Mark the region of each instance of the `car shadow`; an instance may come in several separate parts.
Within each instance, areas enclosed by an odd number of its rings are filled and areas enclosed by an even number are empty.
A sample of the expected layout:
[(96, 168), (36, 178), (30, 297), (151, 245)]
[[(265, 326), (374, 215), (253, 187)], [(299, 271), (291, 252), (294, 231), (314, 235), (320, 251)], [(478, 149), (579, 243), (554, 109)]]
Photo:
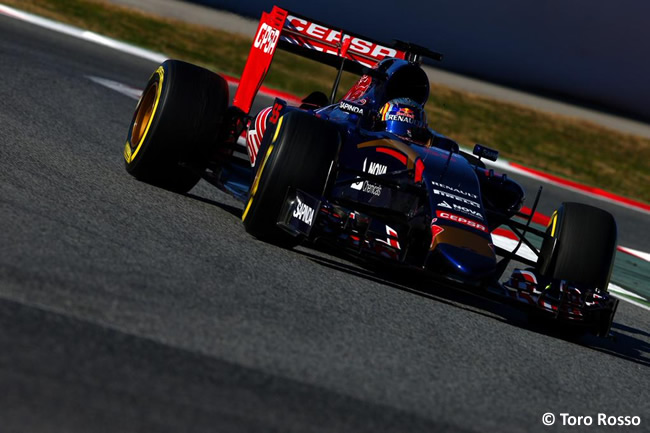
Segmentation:
[(613, 323), (612, 328), (618, 329), (629, 333), (641, 335), (650, 338), (650, 333), (649, 333), (645, 331), (634, 328), (621, 324)]
[(221, 209), (240, 219), (244, 211), (240, 208), (206, 198), (197, 195), (192, 193), (185, 193), (184, 196), (201, 202), (207, 204), (212, 205)]
[(614, 323), (612, 327), (612, 338), (606, 339), (599, 338), (592, 336), (587, 336), (583, 337), (582, 345), (606, 354), (612, 355), (638, 364), (646, 367), (650, 367), (650, 344), (647, 340), (643, 340), (619, 331), (620, 327), (634, 330), (633, 333), (636, 333), (634, 328), (632, 328)]
[[(526, 312), (510, 304), (505, 303), (501, 298), (483, 291), (469, 289), (453, 285), (445, 281), (433, 281), (416, 272), (400, 272), (393, 269), (368, 264), (349, 256), (339, 262), (317, 254), (319, 252), (339, 257), (341, 256), (335, 249), (319, 243), (307, 245), (293, 251), (320, 265), (334, 270), (382, 284), (396, 289), (496, 320), (536, 333), (560, 339), (650, 368), (650, 333), (619, 323), (613, 322), (610, 338), (601, 338), (591, 335), (568, 334), (546, 322), (531, 319)], [(233, 206), (190, 193), (185, 193), (186, 197), (217, 207), (240, 219), (243, 212), (241, 208)], [(634, 336), (646, 337), (646, 340)]]
[(447, 282), (422, 278), (421, 273), (407, 273), (389, 269), (375, 269), (353, 259), (348, 262), (342, 262), (318, 255), (317, 252), (336, 255), (336, 251), (321, 245), (310, 245), (314, 252), (303, 249), (294, 249), (295, 252), (324, 267), (375, 282), (418, 296), (448, 305), (524, 329), (528, 331), (556, 338), (650, 368), (650, 342), (634, 336), (650, 337), (647, 332), (615, 322), (612, 326), (611, 336), (607, 339), (587, 334), (569, 333), (547, 321), (542, 321), (529, 317), (527, 312), (503, 301), (496, 296), (481, 290), (454, 286)]
[[(509, 306), (495, 301), (487, 297), (482, 297), (468, 291), (449, 286), (438, 282), (439, 284), (434, 291), (431, 287), (431, 281), (422, 279), (420, 274), (416, 274), (412, 277), (394, 270), (386, 269), (382, 270), (365, 267), (366, 263), (358, 263), (362, 267), (356, 266), (353, 260), (349, 263), (336, 261), (302, 249), (294, 249), (295, 252), (322, 266), (358, 277), (423, 297), (461, 309), (485, 316), (501, 322), (519, 324), (526, 321), (526, 315), (515, 310), (512, 314), (507, 314), (507, 310), (512, 310)], [(318, 246), (314, 250), (330, 254), (336, 254), (331, 249)]]

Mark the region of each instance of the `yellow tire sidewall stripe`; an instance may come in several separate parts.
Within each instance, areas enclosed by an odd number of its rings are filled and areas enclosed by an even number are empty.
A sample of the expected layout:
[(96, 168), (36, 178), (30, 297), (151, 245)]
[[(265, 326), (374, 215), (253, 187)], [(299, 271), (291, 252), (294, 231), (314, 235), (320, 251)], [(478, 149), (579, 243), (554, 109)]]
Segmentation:
[(139, 143), (137, 143), (135, 150), (131, 151), (132, 147), (131, 142), (130, 136), (125, 146), (124, 155), (126, 162), (130, 163), (134, 160), (141, 148), (148, 134), (151, 125), (156, 114), (162, 91), (164, 78), (164, 69), (162, 65), (154, 72), (153, 76), (158, 75), (158, 85), (154, 105), (151, 116), (150, 116), (143, 135)]
[(555, 237), (556, 224), (557, 220), (557, 211), (554, 211), (553, 216), (552, 214), (550, 225), (552, 225), (551, 232), (551, 237)]
[(267, 162), (271, 154), (280, 131), (282, 125), (283, 117), (280, 117), (271, 143), (257, 172), (252, 185), (251, 186), (251, 191), (250, 196), (244, 211), (242, 215), (242, 222), (246, 219), (259, 185), (260, 178)]
[(272, 143), (275, 143), (279, 134), (279, 132), (281, 128), (283, 120), (283, 117), (280, 117), (279, 121), (274, 134), (272, 141)]
[(264, 159), (257, 173), (251, 186), (251, 193), (246, 207), (242, 216), (242, 220), (246, 220), (245, 219), (248, 213), (252, 204), (254, 197), (257, 191), (262, 172), (264, 169), (266, 163), (269, 158), (274, 146), (275, 145), (271, 144), (265, 155)]

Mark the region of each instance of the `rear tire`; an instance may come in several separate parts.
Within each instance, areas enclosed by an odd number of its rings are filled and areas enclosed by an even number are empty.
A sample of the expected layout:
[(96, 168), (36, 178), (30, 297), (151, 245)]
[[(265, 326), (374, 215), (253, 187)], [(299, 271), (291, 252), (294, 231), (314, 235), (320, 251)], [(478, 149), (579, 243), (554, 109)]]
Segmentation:
[(285, 246), (292, 246), (298, 243), (298, 239), (291, 236), (277, 226), (277, 220), (288, 190), (292, 187), (321, 198), (325, 190), (340, 146), (341, 138), (337, 128), (328, 122), (301, 111), (291, 111), (280, 118), (273, 140), (265, 150), (264, 154), (258, 163), (257, 173), (249, 191), (249, 198), (242, 218), (246, 231), (259, 239)]
[(171, 190), (183, 193), (189, 191), (198, 182), (205, 167), (208, 152), (212, 146), (217, 144), (218, 137), (229, 100), (228, 87), (224, 79), (211, 71), (188, 63), (176, 60), (166, 60), (154, 73), (147, 84), (138, 103), (130, 126), (124, 151), (126, 171), (138, 179)]
[(586, 285), (604, 292), (607, 291), (613, 265), (617, 241), (617, 227), (614, 217), (606, 211), (584, 204), (570, 202), (563, 203), (553, 216), (547, 230), (548, 238), (544, 239), (538, 264), (538, 270), (540, 274), (548, 277)]

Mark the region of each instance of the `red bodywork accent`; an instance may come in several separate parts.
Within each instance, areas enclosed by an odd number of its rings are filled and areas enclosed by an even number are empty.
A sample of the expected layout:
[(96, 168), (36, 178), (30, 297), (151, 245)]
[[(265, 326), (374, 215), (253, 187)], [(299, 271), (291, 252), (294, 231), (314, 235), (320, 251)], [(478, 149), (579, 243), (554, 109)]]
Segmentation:
[(259, 149), (261, 145), (262, 138), (265, 132), (267, 120), (272, 111), (272, 107), (267, 107), (258, 114), (254, 121), (249, 124), (249, 128), (246, 137), (248, 152), (251, 164), (251, 166), (254, 166)]
[(530, 283), (537, 284), (537, 281), (535, 276), (532, 272), (519, 270), (517, 271), (518, 270), (514, 271), (517, 272), (522, 276), (525, 281)]
[(444, 231), (444, 228), (440, 226), (435, 224), (436, 219), (433, 220), (431, 226), (432, 238), (430, 246), (430, 250), (434, 245), (434, 241), (437, 235), (438, 235)]
[(343, 100), (352, 101), (357, 101), (363, 96), (370, 86), (372, 82), (372, 78), (367, 75), (363, 75), (357, 82), (346, 94), (343, 98)]
[(422, 177), (425, 166), (421, 159), (416, 160), (415, 169), (415, 182), (419, 182), (422, 181)]
[(407, 164), (407, 156), (395, 150), (388, 148), (381, 147), (377, 147), (376, 150), (378, 152), (387, 154), (399, 160), (405, 165)]
[(386, 226), (387, 235), (389, 236), (387, 240), (388, 240), (388, 244), (392, 247), (399, 249), (401, 249), (399, 242), (397, 241), (398, 237), (398, 233), (394, 230), (388, 226)]
[(263, 13), (243, 72), (240, 80), (240, 84), (234, 97), (233, 104), (247, 114), (249, 113), (254, 99), (270, 67), (288, 12), (275, 6), (270, 13)]
[(348, 50), (351, 44), (351, 39), (348, 38), (343, 42), (341, 47), (341, 51), (340, 55), (343, 57), (346, 57), (347, 55)]
[(274, 125), (278, 122), (282, 108), (283, 107), (281, 103), (276, 102), (273, 107), (272, 109), (272, 113), (270, 119), (270, 123)]

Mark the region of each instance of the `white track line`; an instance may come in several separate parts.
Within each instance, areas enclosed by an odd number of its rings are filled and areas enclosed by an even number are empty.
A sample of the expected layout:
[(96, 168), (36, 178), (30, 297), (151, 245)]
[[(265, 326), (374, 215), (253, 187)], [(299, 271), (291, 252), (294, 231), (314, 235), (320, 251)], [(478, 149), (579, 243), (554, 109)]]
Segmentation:
[[(519, 241), (504, 236), (492, 234), (493, 244), (506, 250), (511, 251), (515, 248)], [(537, 255), (526, 245), (522, 243), (522, 244), (517, 252), (517, 255), (529, 260), (537, 262)]]
[(89, 79), (94, 82), (138, 101), (142, 93), (142, 90), (126, 85), (122, 83), (94, 76), (85, 76)]
[(610, 283), (608, 289), (609, 290), (613, 292), (632, 297), (645, 301), (649, 301), (647, 299), (637, 294), (627, 290), (613, 283)]
[(612, 288), (612, 284), (610, 282), (609, 290), (613, 293), (611, 294), (620, 300), (621, 300), (636, 306), (643, 309), (650, 311), (650, 307), (647, 305), (626, 297), (624, 297), (622, 293), (617, 293), (617, 290)]
[(141, 48), (110, 38), (85, 30), (48, 19), (0, 4), (0, 13), (61, 33), (102, 45), (126, 53), (158, 63), (165, 61), (168, 57), (162, 54)]

